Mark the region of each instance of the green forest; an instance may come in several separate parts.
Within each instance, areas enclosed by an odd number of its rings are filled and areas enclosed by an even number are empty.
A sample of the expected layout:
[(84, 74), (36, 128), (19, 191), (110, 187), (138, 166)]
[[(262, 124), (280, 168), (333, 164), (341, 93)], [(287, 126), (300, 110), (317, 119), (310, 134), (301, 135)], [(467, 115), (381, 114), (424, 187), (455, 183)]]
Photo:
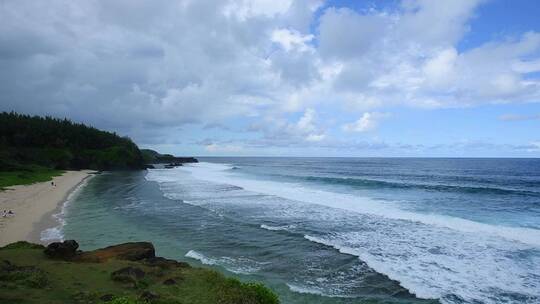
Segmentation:
[(72, 169), (119, 170), (140, 169), (144, 168), (144, 160), (141, 152), (135, 143), (129, 138), (120, 136), (114, 133), (104, 131), (65, 119), (25, 115), (12, 112), (1, 112), (0, 117), (0, 171), (5, 179), (17, 179), (38, 181), (47, 180), (46, 176), (54, 176), (63, 170)]

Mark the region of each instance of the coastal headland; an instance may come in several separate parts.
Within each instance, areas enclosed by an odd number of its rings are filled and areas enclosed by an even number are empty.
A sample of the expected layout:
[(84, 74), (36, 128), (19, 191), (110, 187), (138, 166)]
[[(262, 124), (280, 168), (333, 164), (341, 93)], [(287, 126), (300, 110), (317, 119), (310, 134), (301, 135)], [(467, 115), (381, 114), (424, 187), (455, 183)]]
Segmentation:
[(231, 304), (235, 303), (258, 304), (276, 304), (280, 301), (274, 293), (259, 283), (244, 283), (232, 278), (227, 278), (213, 270), (191, 267), (189, 264), (156, 256), (153, 245), (147, 242), (125, 243), (87, 252), (79, 251), (77, 241), (70, 240), (50, 244), (46, 247), (26, 242), (13, 243), (0, 249), (0, 303), (111, 303), (120, 304), (165, 303), (194, 303), (207, 304), (214, 303)]

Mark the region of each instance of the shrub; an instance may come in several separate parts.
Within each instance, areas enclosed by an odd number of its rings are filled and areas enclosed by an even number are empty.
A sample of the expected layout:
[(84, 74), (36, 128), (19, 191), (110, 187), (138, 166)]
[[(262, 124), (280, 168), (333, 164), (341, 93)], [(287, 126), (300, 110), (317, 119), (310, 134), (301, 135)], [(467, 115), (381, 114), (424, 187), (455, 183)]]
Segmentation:
[(1, 249), (43, 249), (46, 248), (42, 245), (31, 243), (24, 241), (17, 241), (19, 242), (12, 243), (0, 248)]
[(269, 289), (262, 284), (260, 283), (247, 283), (243, 285), (250, 290), (255, 296), (256, 299), (258, 303), (263, 304), (278, 304), (279, 300), (278, 296)]
[(136, 304), (140, 303), (138, 301), (128, 297), (116, 297), (111, 301), (107, 303), (114, 304)]

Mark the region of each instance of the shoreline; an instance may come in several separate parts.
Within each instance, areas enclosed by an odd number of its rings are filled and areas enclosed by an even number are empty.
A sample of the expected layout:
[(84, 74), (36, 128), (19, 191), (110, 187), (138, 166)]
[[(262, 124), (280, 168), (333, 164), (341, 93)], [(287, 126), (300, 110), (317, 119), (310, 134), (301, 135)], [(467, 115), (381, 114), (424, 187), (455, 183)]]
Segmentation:
[(55, 216), (62, 214), (63, 210), (70, 200), (70, 196), (81, 189), (86, 183), (90, 179), (95, 176), (95, 171), (91, 171), (75, 185), (65, 193), (64, 197), (60, 200), (55, 209), (50, 211), (43, 215), (39, 221), (34, 223), (32, 232), (29, 235), (29, 241), (35, 243), (47, 245), (48, 243), (56, 241), (64, 241), (60, 238), (50, 238), (43, 240), (42, 237), (43, 232), (49, 229), (54, 229), (54, 228), (63, 226), (62, 219)]
[[(54, 178), (50, 181), (26, 185), (20, 185), (9, 187), (4, 191), (0, 192), (0, 211), (7, 210), (12, 210), (16, 214), (11, 217), (0, 217), (0, 246), (4, 246), (10, 243), (23, 240), (42, 244), (41, 238), (41, 234), (44, 230), (58, 226), (59, 224), (53, 215), (59, 213), (71, 193), (89, 177), (96, 171), (90, 170), (83, 170), (79, 171), (67, 171), (63, 174)], [(54, 182), (56, 186), (52, 186), (50, 182)]]

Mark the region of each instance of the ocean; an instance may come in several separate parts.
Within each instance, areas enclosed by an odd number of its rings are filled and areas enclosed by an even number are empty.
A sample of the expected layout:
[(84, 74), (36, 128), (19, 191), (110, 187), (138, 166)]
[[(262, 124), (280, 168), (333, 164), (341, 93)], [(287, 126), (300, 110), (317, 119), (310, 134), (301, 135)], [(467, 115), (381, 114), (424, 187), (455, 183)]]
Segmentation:
[(152, 241), (158, 255), (186, 261), (199, 266), (210, 267), (242, 280), (263, 282), (278, 293), (282, 303), (418, 303), (540, 303), (540, 159), (346, 158), (198, 158), (202, 162), (172, 169), (104, 173), (93, 178), (70, 196), (58, 218), (60, 226), (44, 232), (44, 238), (76, 239), (85, 250), (128, 241)]

